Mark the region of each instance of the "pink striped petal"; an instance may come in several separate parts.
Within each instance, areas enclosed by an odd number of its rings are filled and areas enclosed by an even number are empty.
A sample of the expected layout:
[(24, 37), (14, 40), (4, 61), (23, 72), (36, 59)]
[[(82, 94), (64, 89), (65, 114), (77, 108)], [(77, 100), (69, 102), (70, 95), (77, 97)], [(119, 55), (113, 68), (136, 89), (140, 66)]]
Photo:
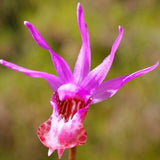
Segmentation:
[(111, 52), (103, 61), (103, 62), (89, 73), (87, 77), (83, 80), (82, 85), (85, 89), (90, 90), (92, 90), (99, 86), (106, 76), (109, 71), (110, 68), (112, 64), (115, 54), (116, 50), (117, 50), (120, 43), (123, 35), (123, 31), (122, 27), (119, 26), (119, 35), (115, 41), (112, 47)]
[(46, 80), (50, 86), (53, 91), (56, 91), (61, 84), (62, 84), (59, 78), (51, 74), (43, 72), (31, 70), (25, 68), (6, 61), (1, 59), (0, 62), (0, 64), (11, 69), (22, 73), (27, 75), (28, 76), (35, 78), (42, 78)]
[(49, 51), (51, 55), (52, 60), (58, 75), (60, 79), (64, 81), (65, 82), (67, 82), (72, 81), (73, 75), (72, 77), (72, 72), (70, 68), (64, 59), (54, 52), (45, 41), (35, 27), (29, 22), (25, 21), (24, 24), (29, 30), (33, 38), (38, 45), (43, 48)]
[(78, 24), (82, 39), (82, 44), (79, 55), (78, 56), (76, 64), (75, 63), (74, 76), (75, 82), (77, 82), (77, 83), (82, 81), (87, 74), (89, 73), (90, 69), (91, 54), (90, 45), (89, 34), (87, 26), (85, 22), (82, 8), (80, 3), (78, 3), (77, 8), (77, 16)]
[[(53, 151), (57, 149), (58, 151), (59, 158), (62, 156), (63, 152), (63, 150), (67, 148), (71, 148), (75, 146), (84, 144), (86, 142), (87, 136), (82, 123), (78, 118), (81, 118), (78, 116), (74, 116), (73, 119), (69, 119), (67, 122), (63, 119), (61, 119), (61, 115), (57, 116), (53, 110), (53, 113), (49, 119), (50, 120), (48, 120), (42, 124), (40, 126), (37, 133), (40, 140), (43, 144), (44, 145), (49, 148), (48, 155), (50, 156), (53, 152)], [(83, 119), (86, 114), (83, 113), (84, 116), (83, 117), (82, 115)], [(54, 104), (53, 109), (55, 105), (56, 107), (56, 104)], [(86, 113), (88, 109), (87, 107), (86, 111)]]
[(97, 103), (107, 99), (111, 97), (126, 83), (131, 80), (136, 78), (149, 72), (156, 68), (159, 64), (159, 62), (156, 63), (156, 64), (152, 66), (138, 71), (131, 74), (130, 74), (116, 78), (103, 82), (95, 92), (93, 96), (92, 104), (93, 103)]

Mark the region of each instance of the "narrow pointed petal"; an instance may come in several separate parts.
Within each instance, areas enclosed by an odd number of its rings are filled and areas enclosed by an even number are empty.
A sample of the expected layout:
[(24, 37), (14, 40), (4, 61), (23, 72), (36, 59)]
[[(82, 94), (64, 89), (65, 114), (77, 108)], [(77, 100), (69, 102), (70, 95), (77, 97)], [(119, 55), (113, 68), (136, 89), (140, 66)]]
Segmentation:
[(155, 69), (159, 64), (159, 62), (156, 63), (156, 64), (152, 66), (138, 71), (131, 74), (130, 74), (116, 78), (103, 82), (95, 92), (95, 95), (94, 93), (92, 103), (97, 103), (102, 101), (111, 97), (115, 94), (116, 94), (119, 89), (126, 83), (131, 80), (136, 78), (149, 72)]
[(56, 150), (54, 150), (50, 148), (49, 148), (48, 152), (48, 156), (49, 156)]
[(30, 22), (26, 21), (24, 21), (24, 25), (28, 28), (33, 38), (39, 46), (43, 48), (48, 50), (49, 49), (50, 49), (49, 45), (48, 45), (40, 34), (37, 30)]
[(43, 72), (37, 71), (32, 70), (28, 69), (25, 68), (6, 61), (1, 59), (0, 62), (0, 64), (11, 69), (22, 73), (28, 76), (35, 78), (42, 78), (46, 80), (50, 86), (53, 91), (56, 91), (57, 89), (62, 83), (59, 78), (51, 74)]
[(106, 76), (109, 71), (113, 61), (116, 51), (117, 50), (120, 43), (123, 35), (123, 31), (122, 27), (119, 26), (119, 34), (112, 47), (111, 52), (103, 61), (103, 62), (89, 73), (87, 77), (83, 80), (82, 85), (85, 89), (90, 90), (92, 90), (99, 86)]
[(82, 81), (87, 74), (89, 73), (90, 69), (91, 53), (90, 45), (89, 34), (88, 30), (87, 25), (85, 22), (82, 8), (80, 3), (78, 3), (77, 8), (77, 19), (79, 28), (81, 35), (82, 40), (82, 44), (79, 55), (78, 56), (77, 61), (75, 65), (74, 74), (74, 78), (77, 83)]
[(58, 157), (60, 160), (62, 156), (65, 149), (58, 149)]
[(52, 60), (54, 64), (56, 71), (60, 79), (64, 81), (65, 82), (72, 82), (73, 80), (73, 76), (72, 72), (70, 68), (64, 59), (58, 55), (52, 50), (50, 49), (49, 51), (51, 55)]
[(33, 38), (38, 45), (43, 48), (49, 51), (54, 65), (56, 70), (59, 77), (66, 82), (71, 81), (73, 76), (72, 77), (72, 72), (70, 68), (64, 59), (54, 52), (45, 41), (35, 27), (29, 22), (25, 21), (24, 24), (29, 30)]

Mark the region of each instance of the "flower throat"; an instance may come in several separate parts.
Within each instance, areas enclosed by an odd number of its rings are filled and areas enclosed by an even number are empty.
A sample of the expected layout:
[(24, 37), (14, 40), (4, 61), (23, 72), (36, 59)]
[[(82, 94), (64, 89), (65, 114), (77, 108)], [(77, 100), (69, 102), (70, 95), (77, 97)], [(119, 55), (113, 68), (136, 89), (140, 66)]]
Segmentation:
[(75, 113), (79, 110), (85, 107), (86, 105), (84, 101), (83, 100), (76, 97), (71, 97), (62, 101), (61, 102), (58, 96), (58, 94), (55, 94), (56, 98), (55, 97), (58, 108), (59, 115), (67, 121), (71, 118), (72, 119)]

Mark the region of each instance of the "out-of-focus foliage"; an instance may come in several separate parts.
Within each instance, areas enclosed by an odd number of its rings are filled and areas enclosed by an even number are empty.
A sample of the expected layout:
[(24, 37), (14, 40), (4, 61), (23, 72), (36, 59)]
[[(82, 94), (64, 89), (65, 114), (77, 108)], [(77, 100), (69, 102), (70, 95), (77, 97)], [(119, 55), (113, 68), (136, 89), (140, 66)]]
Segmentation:
[[(88, 139), (85, 145), (78, 147), (77, 160), (87, 159), (88, 160), (150, 160), (155, 160), (160, 159), (160, 82), (160, 76), (159, 67), (156, 70), (127, 84), (112, 98), (104, 102), (91, 106), (84, 124), (88, 134)], [(80, 0), (84, 11), (85, 17), (90, 33), (92, 52), (92, 68), (99, 64), (109, 52), (113, 42), (118, 34), (118, 25), (122, 26), (125, 32), (122, 42), (119, 48), (112, 67), (107, 79), (127, 74), (154, 64), (160, 57), (160, 4), (159, 0), (84, 0)], [(0, 58), (4, 59), (25, 67), (32, 69), (55, 73), (50, 58), (49, 53), (36, 45), (27, 29), (23, 25), (23, 21), (27, 20), (33, 23), (53, 49), (64, 58), (73, 67), (81, 45), (81, 41), (76, 19), (76, 9), (77, 1), (69, 0), (5, 0), (1, 0), (0, 5)], [(0, 66), (0, 160), (38, 160), (57, 159), (57, 155), (55, 152), (51, 157), (47, 157), (47, 149), (41, 144), (36, 135), (36, 130), (41, 123), (48, 119), (52, 111), (49, 102), (50, 98), (53, 94), (46, 82), (41, 79), (33, 79)], [(67, 159), (67, 152), (66, 150), (61, 160)]]

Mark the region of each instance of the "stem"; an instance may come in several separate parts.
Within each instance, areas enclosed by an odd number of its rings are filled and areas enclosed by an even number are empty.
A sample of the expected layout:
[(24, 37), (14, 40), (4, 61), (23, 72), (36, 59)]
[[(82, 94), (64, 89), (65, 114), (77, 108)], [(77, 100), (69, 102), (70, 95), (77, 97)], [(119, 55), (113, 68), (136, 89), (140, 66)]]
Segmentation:
[(76, 160), (76, 147), (74, 147), (70, 149), (69, 152), (69, 160)]

